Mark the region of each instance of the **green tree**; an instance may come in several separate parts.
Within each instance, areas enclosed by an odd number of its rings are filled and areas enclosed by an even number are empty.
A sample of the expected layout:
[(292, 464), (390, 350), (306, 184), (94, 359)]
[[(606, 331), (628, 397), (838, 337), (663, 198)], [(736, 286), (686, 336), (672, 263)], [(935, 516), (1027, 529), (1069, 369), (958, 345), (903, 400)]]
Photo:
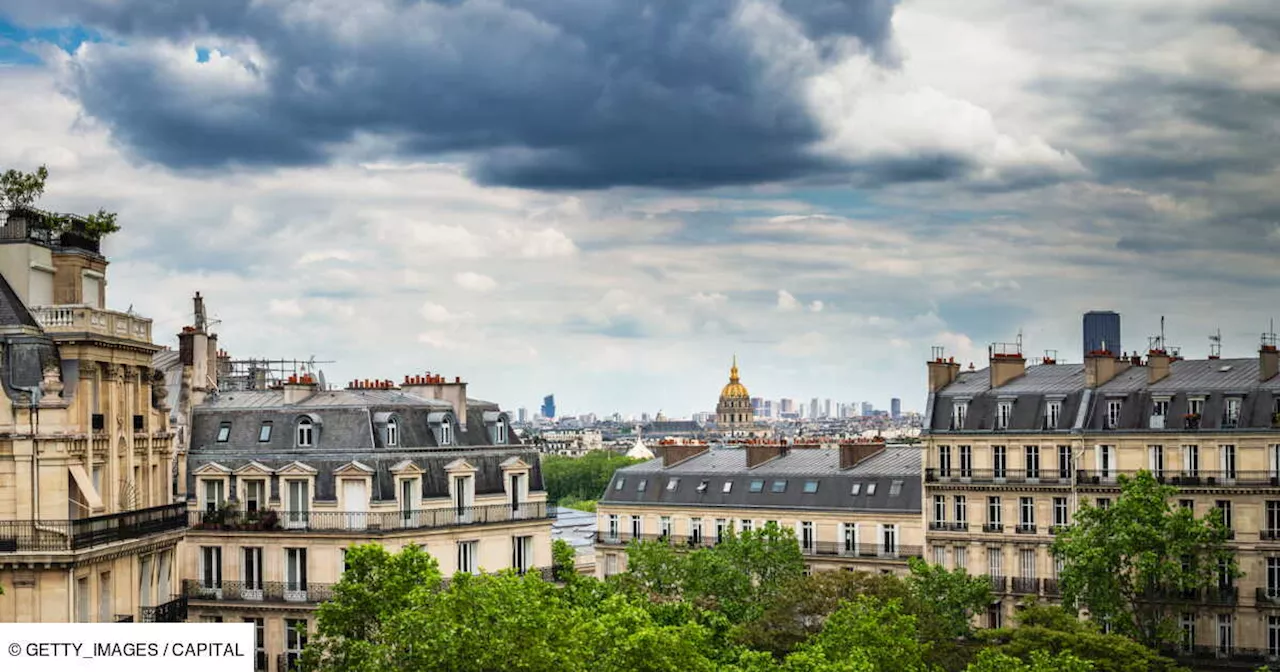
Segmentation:
[(48, 175), (47, 166), (41, 165), (37, 170), (31, 173), (24, 173), (15, 169), (9, 169), (0, 175), (0, 196), (3, 200), (0, 204), (4, 209), (26, 209), (32, 207), (37, 200), (43, 195)]
[(1094, 665), (1069, 653), (1050, 654), (1044, 651), (1032, 651), (1027, 661), (992, 649), (982, 650), (975, 662), (966, 668), (966, 672), (1094, 672)]
[(1036, 653), (1046, 653), (1054, 656), (1069, 655), (1089, 663), (1096, 672), (1172, 672), (1181, 669), (1175, 661), (1161, 656), (1145, 646), (1122, 635), (1101, 633), (1094, 623), (1082, 620), (1061, 607), (1027, 602), (1019, 611), (1015, 627), (981, 631), (978, 636), (987, 646), (987, 650), (1031, 664)]
[(549, 501), (557, 502), (570, 497), (578, 501), (593, 501), (601, 496), (616, 470), (642, 461), (607, 451), (590, 451), (581, 457), (572, 457), (545, 455), (540, 459), (544, 483)]
[(1132, 478), (1119, 477), (1121, 492), (1115, 503), (1105, 509), (1082, 505), (1074, 524), (1055, 538), (1051, 551), (1064, 562), (1060, 577), (1064, 604), (1077, 604), (1088, 609), (1092, 620), (1111, 623), (1118, 631), (1154, 648), (1178, 641), (1176, 615), (1180, 610), (1178, 597), (1216, 588), (1221, 574), (1233, 578), (1240, 575), (1233, 553), (1226, 543), (1230, 534), (1216, 509), (1197, 519), (1189, 509), (1171, 506), (1170, 499), (1178, 490), (1159, 483), (1145, 470)]
[(567, 582), (578, 576), (576, 565), (576, 551), (569, 543), (562, 539), (554, 539), (552, 543), (552, 569), (554, 580), (562, 582)]
[(912, 558), (909, 562), (910, 573), (905, 582), (913, 602), (921, 607), (918, 611), (932, 612), (932, 622), (937, 626), (932, 635), (942, 638), (952, 639), (969, 636), (972, 632), (972, 623), (974, 615), (983, 611), (991, 602), (990, 581), (984, 577), (972, 577), (963, 569), (950, 571), (940, 566), (929, 564), (918, 558)]
[(30, 174), (9, 168), (0, 175), (0, 210), (25, 210), (28, 217), (34, 217), (33, 226), (59, 234), (72, 230), (96, 240), (120, 230), (116, 214), (100, 208), (96, 213), (79, 218), (35, 211), (34, 205), (44, 193), (49, 174), (46, 166), (42, 165)]
[(916, 619), (904, 611), (900, 602), (893, 600), (883, 603), (873, 598), (861, 596), (847, 602), (829, 617), (820, 632), (787, 657), (783, 669), (791, 672), (926, 672), (934, 668), (925, 660), (929, 645), (916, 639)]

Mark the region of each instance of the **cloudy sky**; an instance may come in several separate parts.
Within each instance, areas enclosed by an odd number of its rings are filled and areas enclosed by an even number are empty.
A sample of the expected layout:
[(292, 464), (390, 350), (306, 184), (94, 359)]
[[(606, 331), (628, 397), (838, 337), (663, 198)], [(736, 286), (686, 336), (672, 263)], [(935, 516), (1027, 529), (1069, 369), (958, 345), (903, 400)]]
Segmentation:
[(0, 166), (52, 171), (45, 207), (71, 211), (116, 210), (125, 229), (105, 243), (111, 259), (109, 304), (153, 315), (159, 336), (190, 322), (190, 294), (206, 295), (224, 345), (236, 355), (330, 358), (329, 379), (392, 378), (427, 370), (466, 377), (473, 396), (533, 409), (543, 393), (555, 392), (563, 412), (685, 413), (711, 409), (734, 352), (753, 395), (924, 404), (924, 362), (933, 344), (981, 367), (988, 343), (1024, 335), (1028, 354), (1056, 348), (1062, 360), (1080, 361), (1080, 312), (1096, 308), (1123, 312), (1125, 349), (1142, 348), (1164, 314), (1171, 343), (1203, 357), (1211, 331), (1221, 328), (1227, 356), (1250, 356), (1280, 304), (1280, 9), (1273, 0), (1060, 0), (1030, 3), (1019, 0), (363, 0), (5, 0), (0, 12)]

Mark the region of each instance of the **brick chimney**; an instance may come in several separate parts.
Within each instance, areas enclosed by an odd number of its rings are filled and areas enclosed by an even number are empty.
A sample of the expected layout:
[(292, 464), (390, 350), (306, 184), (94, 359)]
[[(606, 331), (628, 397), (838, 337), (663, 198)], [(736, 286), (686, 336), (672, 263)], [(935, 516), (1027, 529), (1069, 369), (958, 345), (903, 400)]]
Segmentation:
[(1170, 374), (1172, 359), (1164, 349), (1151, 349), (1148, 353), (1147, 358), (1148, 376), (1149, 384), (1153, 384), (1165, 378)]
[(938, 392), (954, 382), (960, 371), (960, 364), (956, 363), (953, 358), (943, 359), (943, 351), (942, 347), (934, 346), (932, 359), (928, 361), (928, 382), (930, 392)]
[(418, 376), (406, 376), (400, 387), (404, 391), (424, 398), (447, 401), (451, 404), (460, 425), (465, 426), (467, 421), (467, 384), (460, 377), (456, 377), (451, 381), (444, 376), (428, 372), (424, 375)]
[(292, 375), (283, 383), (282, 388), (284, 392), (284, 404), (291, 405), (300, 403), (314, 394), (318, 388), (318, 382), (309, 374), (304, 374), (300, 376), (296, 375)]
[(1280, 354), (1274, 341), (1274, 336), (1272, 336), (1273, 341), (1269, 343), (1264, 342), (1259, 351), (1259, 377), (1260, 381), (1266, 381), (1280, 374)]
[(769, 441), (771, 442), (751, 443), (747, 444), (746, 449), (746, 465), (749, 470), (771, 460), (787, 454), (790, 449), (785, 443)]
[(843, 470), (848, 469), (884, 451), (886, 446), (884, 440), (877, 440), (873, 442), (844, 442), (839, 445), (839, 468)]
[(1113, 352), (1103, 350), (1089, 352), (1085, 357), (1085, 377), (1086, 387), (1091, 389), (1096, 388), (1108, 382), (1117, 375), (1130, 368), (1131, 362), (1126, 358), (1118, 358)]
[(673, 466), (708, 451), (710, 447), (706, 444), (696, 443), (683, 443), (679, 444), (660, 444), (658, 449), (660, 450), (664, 468)]
[(1006, 344), (997, 344), (989, 347), (989, 362), (990, 388), (996, 389), (1021, 376), (1025, 373), (1026, 361), (1019, 348), (1008, 348)]

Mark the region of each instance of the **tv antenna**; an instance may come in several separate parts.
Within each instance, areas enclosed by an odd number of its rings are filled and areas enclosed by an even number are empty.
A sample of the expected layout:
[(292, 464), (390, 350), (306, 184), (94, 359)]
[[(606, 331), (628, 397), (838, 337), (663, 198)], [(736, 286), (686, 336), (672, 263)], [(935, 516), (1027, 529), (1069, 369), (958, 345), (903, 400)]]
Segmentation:
[(1210, 347), (1209, 359), (1220, 359), (1221, 355), (1222, 336), (1220, 328), (1215, 332), (1217, 333), (1209, 335)]

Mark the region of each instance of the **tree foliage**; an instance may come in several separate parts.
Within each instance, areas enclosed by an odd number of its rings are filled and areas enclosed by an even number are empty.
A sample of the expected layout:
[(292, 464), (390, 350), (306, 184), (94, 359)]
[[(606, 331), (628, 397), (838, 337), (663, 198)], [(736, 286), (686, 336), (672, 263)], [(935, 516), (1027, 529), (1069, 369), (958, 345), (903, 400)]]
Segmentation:
[(1064, 604), (1077, 604), (1087, 609), (1094, 621), (1111, 623), (1117, 630), (1155, 648), (1178, 641), (1177, 598), (1216, 588), (1221, 577), (1234, 578), (1240, 574), (1233, 555), (1226, 543), (1230, 535), (1216, 509), (1197, 519), (1190, 510), (1171, 505), (1176, 488), (1160, 484), (1149, 472), (1144, 471), (1131, 478), (1120, 476), (1121, 494), (1109, 508), (1081, 506), (1074, 524), (1055, 538), (1052, 552), (1064, 562), (1060, 577)]
[(1182, 669), (1177, 663), (1122, 635), (1102, 633), (1093, 622), (1081, 620), (1061, 607), (1031, 603), (1022, 607), (1017, 618), (1017, 626), (982, 632), (979, 637), (989, 646), (988, 650), (1033, 665), (1035, 654), (1042, 653), (1057, 656), (1069, 656), (1088, 663), (1095, 672), (1169, 672)]
[(96, 240), (120, 230), (116, 214), (100, 208), (97, 213), (81, 217), (36, 211), (33, 206), (44, 194), (49, 174), (46, 166), (42, 165), (30, 174), (11, 168), (0, 174), (0, 209), (9, 211), (18, 210), (26, 211), (26, 216), (34, 218), (31, 224), (37, 228), (60, 234), (72, 231)]
[(560, 502), (565, 498), (571, 497), (579, 501), (593, 501), (599, 498), (607, 486), (616, 470), (642, 461), (604, 450), (588, 451), (583, 457), (573, 457), (546, 455), (541, 458), (542, 474), (549, 501)]

